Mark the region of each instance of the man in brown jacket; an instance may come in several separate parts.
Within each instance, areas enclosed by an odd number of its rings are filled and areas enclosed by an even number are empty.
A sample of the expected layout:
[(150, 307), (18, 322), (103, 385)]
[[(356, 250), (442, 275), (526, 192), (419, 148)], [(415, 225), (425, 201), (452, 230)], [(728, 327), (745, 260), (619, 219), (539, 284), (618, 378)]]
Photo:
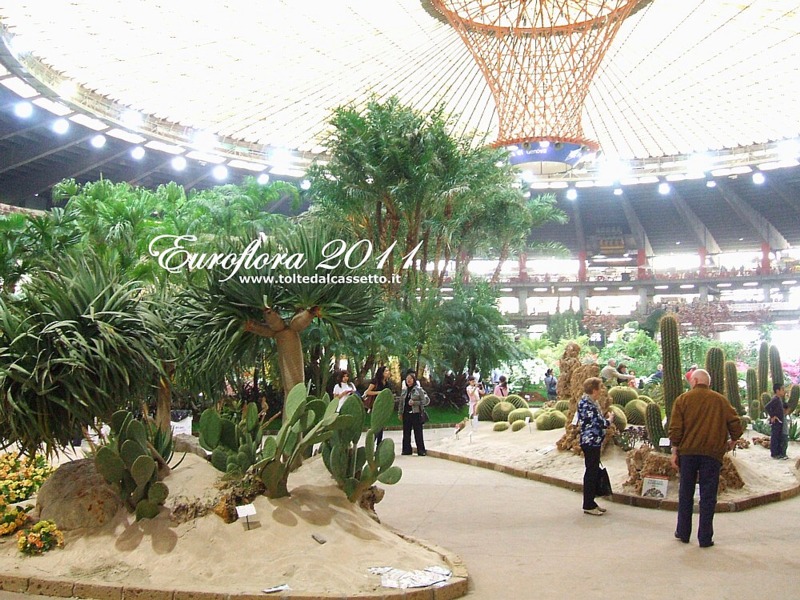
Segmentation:
[(710, 389), (710, 375), (706, 370), (698, 369), (692, 373), (690, 381), (692, 389), (677, 398), (671, 412), (669, 430), (669, 436), (672, 446), (672, 464), (680, 472), (679, 505), (677, 527), (674, 536), (687, 544), (691, 536), (695, 481), (699, 482), (700, 491), (698, 539), (701, 549), (713, 546), (713, 522), (722, 460), (725, 453), (743, 433), (740, 419), (726, 397)]

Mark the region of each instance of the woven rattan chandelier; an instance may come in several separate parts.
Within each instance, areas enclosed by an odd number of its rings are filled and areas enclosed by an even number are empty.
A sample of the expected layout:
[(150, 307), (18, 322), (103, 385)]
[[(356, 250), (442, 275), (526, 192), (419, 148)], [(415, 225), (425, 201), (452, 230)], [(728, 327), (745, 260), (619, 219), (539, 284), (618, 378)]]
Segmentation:
[(459, 34), (481, 69), (494, 96), (499, 118), (498, 146), (523, 145), (527, 148), (534, 142), (552, 142), (569, 155), (577, 156), (577, 150), (598, 150), (598, 143), (585, 137), (581, 122), (582, 109), (593, 77), (623, 21), (637, 8), (647, 2), (640, 0), (431, 0)]

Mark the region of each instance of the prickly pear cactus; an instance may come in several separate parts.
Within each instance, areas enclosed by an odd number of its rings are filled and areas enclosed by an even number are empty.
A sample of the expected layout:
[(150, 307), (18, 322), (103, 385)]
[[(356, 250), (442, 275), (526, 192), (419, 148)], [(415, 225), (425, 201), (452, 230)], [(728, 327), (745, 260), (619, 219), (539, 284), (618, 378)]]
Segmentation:
[(112, 441), (98, 449), (95, 455), (95, 465), (99, 474), (116, 489), (128, 510), (135, 513), (137, 520), (156, 517), (169, 492), (167, 486), (159, 480), (159, 465), (166, 465), (164, 460), (148, 441), (145, 426), (127, 411), (119, 411), (111, 417)]
[(211, 464), (221, 471), (233, 474), (243, 474), (261, 458), (260, 453), (261, 442), (264, 434), (264, 425), (263, 420), (259, 419), (259, 412), (256, 404), (251, 402), (247, 404), (238, 423), (223, 417), (213, 408), (206, 409), (202, 414), (198, 425), (200, 446), (211, 452)]
[[(659, 446), (660, 439), (666, 437), (666, 434), (663, 425), (661, 410), (657, 404), (647, 404), (645, 411), (646, 429), (651, 446), (658, 451), (666, 451)], [(671, 451), (667, 447), (666, 452)]]
[(711, 380), (709, 388), (721, 394), (724, 394), (724, 368), (725, 356), (722, 348), (716, 347), (712, 347), (707, 350), (705, 366), (710, 376)]
[(745, 411), (741, 401), (737, 367), (735, 361), (725, 361), (725, 394), (731, 404), (740, 416), (745, 415)]

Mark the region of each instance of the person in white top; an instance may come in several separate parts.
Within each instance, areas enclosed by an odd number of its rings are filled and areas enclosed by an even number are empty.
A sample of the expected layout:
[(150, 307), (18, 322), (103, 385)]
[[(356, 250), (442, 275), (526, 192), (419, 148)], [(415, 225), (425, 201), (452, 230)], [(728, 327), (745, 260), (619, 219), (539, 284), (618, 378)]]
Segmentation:
[(474, 376), (470, 376), (468, 380), (468, 384), (466, 388), (466, 392), (469, 400), (469, 417), (472, 418), (476, 413), (477, 405), (480, 400), (481, 392), (481, 387), (477, 384)]
[(347, 397), (356, 393), (356, 387), (349, 380), (349, 374), (346, 372), (340, 372), (337, 377), (337, 383), (334, 387), (333, 392), (333, 399), (338, 401), (337, 412), (340, 410)]

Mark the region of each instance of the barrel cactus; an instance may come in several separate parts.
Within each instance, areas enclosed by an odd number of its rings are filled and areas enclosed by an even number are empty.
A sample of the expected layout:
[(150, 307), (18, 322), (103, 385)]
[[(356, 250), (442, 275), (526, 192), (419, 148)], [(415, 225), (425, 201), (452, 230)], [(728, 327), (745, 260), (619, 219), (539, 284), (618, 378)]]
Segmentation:
[(508, 422), (513, 424), (514, 422), (519, 421), (525, 422), (526, 417), (531, 421), (533, 421), (533, 413), (527, 408), (522, 408), (520, 409), (515, 409), (509, 413), (507, 420)]
[(550, 430), (562, 428), (566, 425), (566, 415), (563, 413), (553, 409), (542, 411), (542, 413), (536, 418), (536, 425), (538, 430)]
[(493, 427), (493, 431), (506, 431), (510, 426), (508, 422), (504, 421), (499, 421), (501, 422), (496, 422)]
[(618, 431), (623, 431), (627, 428), (628, 424), (627, 417), (625, 413), (624, 408), (619, 405), (615, 404), (611, 404), (609, 407), (610, 411), (614, 413), (614, 419), (613, 423), (616, 427)]
[[(660, 407), (656, 404), (647, 404), (645, 411), (645, 423), (649, 441), (652, 447), (657, 450), (664, 451), (659, 445), (659, 441), (666, 436), (663, 424), (662, 416)], [(669, 452), (669, 447), (665, 450)]]
[(758, 389), (759, 393), (765, 393), (768, 391), (769, 363), (769, 342), (763, 341), (759, 348), (757, 368), (758, 366), (757, 375)]
[(518, 420), (511, 423), (511, 430), (514, 431), (518, 431), (525, 428), (527, 424), (523, 421)]
[(712, 347), (707, 350), (705, 366), (710, 376), (710, 389), (721, 394), (724, 394), (724, 366), (725, 358), (724, 351), (719, 347)]
[(746, 414), (743, 406), (741, 400), (737, 367), (735, 361), (725, 361), (725, 390), (728, 400), (740, 416)]
[(492, 412), (494, 407), (502, 400), (497, 396), (493, 394), (488, 394), (480, 400), (477, 406), (478, 417), (479, 421), (492, 421)]
[(169, 493), (167, 486), (159, 479), (159, 466), (163, 467), (166, 463), (148, 441), (144, 424), (134, 418), (130, 412), (122, 410), (113, 414), (111, 420), (112, 439), (110, 443), (100, 447), (95, 454), (95, 464), (98, 472), (119, 494), (128, 510), (135, 513), (136, 520), (157, 516)]
[(675, 400), (683, 391), (683, 377), (680, 354), (678, 321), (673, 314), (667, 314), (662, 317), (659, 323), (662, 353), (663, 375), (663, 394), (666, 418), (668, 428), (672, 407)]
[(555, 409), (566, 414), (569, 412), (570, 404), (569, 400), (560, 400), (555, 403), (553, 407)]
[(614, 403), (624, 407), (629, 402), (637, 398), (638, 397), (638, 393), (636, 389), (628, 386), (614, 386), (608, 389), (608, 394)]
[(632, 425), (645, 425), (645, 410), (648, 405), (646, 402), (636, 399), (634, 399), (627, 403), (624, 408), (625, 413), (628, 423)]
[(748, 368), (746, 374), (746, 381), (747, 399), (748, 403), (750, 403), (758, 398), (759, 391), (758, 390), (758, 383), (756, 370), (753, 368)]
[(507, 402), (511, 403), (516, 409), (525, 409), (529, 408), (529, 404), (525, 399), (520, 396), (515, 394), (511, 394), (503, 399), (506, 403)]
[(638, 399), (645, 402), (649, 404), (655, 402), (655, 400), (649, 396), (639, 394)]
[(498, 421), (508, 421), (508, 418), (511, 412), (515, 410), (514, 405), (508, 402), (502, 401), (497, 403), (492, 410), (492, 420), (497, 422)]

